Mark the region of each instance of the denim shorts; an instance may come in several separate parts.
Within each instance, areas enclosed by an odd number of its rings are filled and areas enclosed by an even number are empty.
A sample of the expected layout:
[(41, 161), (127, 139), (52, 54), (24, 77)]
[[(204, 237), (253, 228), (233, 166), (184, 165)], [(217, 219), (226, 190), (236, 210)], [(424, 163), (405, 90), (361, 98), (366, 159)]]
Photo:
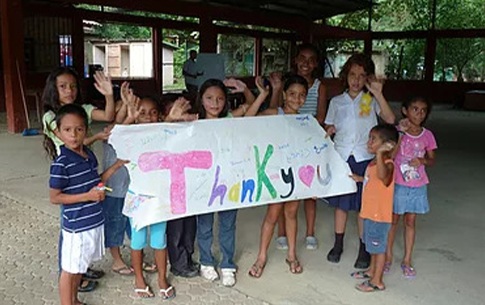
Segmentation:
[[(166, 232), (167, 222), (163, 222), (152, 224), (147, 227), (144, 227), (138, 230), (132, 227), (131, 237), (132, 235), (131, 244), (131, 248), (134, 250), (141, 250), (147, 246), (148, 234), (148, 229), (150, 236), (150, 245), (152, 249), (159, 250), (164, 250), (167, 246)], [(130, 223), (132, 220), (130, 217)]]
[(391, 227), (391, 223), (378, 222), (368, 219), (364, 219), (363, 237), (365, 245), (366, 251), (371, 254), (381, 254), (386, 252), (387, 243), (388, 237), (388, 233)]
[(427, 194), (427, 184), (420, 187), (411, 187), (395, 184), (394, 194), (393, 209), (393, 213), (401, 215), (408, 213), (425, 214), (429, 212), (429, 204)]
[(104, 226), (105, 242), (105, 248), (119, 247), (123, 245), (125, 233), (127, 233), (129, 238), (131, 238), (131, 231), (130, 224), (127, 217), (121, 213), (122, 211), (124, 203), (124, 198), (118, 198), (114, 197), (106, 196), (102, 204), (103, 206), (103, 212), (105, 220)]

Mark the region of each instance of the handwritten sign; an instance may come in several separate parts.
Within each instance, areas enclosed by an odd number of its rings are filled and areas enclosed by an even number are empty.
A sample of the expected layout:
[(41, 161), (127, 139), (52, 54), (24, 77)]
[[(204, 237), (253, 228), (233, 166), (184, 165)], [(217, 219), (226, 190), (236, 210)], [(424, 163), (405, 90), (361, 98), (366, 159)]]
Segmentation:
[(324, 197), (356, 192), (356, 185), (349, 177), (350, 169), (334, 149), (333, 144), (325, 135), (324, 131), (313, 117), (302, 115), (276, 116), (203, 120), (189, 123), (118, 125), (113, 129), (109, 141), (115, 149), (119, 159), (131, 160), (127, 167), (130, 174), (131, 182), (126, 199), (123, 213), (132, 218), (137, 229), (153, 223), (205, 213), (315, 197)]

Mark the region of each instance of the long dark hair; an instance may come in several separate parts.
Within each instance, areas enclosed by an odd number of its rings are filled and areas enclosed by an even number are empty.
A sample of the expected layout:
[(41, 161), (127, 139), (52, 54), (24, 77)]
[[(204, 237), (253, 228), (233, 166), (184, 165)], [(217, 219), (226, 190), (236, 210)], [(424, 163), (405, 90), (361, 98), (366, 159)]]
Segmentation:
[(202, 102), (202, 97), (206, 90), (210, 88), (211, 87), (216, 87), (220, 88), (223, 92), (224, 93), (225, 101), (224, 107), (218, 117), (222, 118), (227, 116), (229, 112), (229, 104), (227, 101), (227, 89), (223, 82), (217, 79), (208, 79), (201, 85), (197, 98), (196, 104), (196, 108), (199, 114), (199, 119), (205, 119), (207, 114)]
[[(71, 75), (75, 78), (77, 87), (77, 95), (74, 104), (82, 105), (82, 100), (80, 82), (77, 72), (73, 69), (68, 67), (59, 67), (50, 73), (46, 80), (46, 82), (43, 93), (42, 98), (44, 113), (51, 111), (56, 115), (61, 107), (59, 99), (59, 95), (57, 87), (57, 77), (61, 75), (67, 74)], [(43, 146), (47, 154), (51, 159), (55, 159), (57, 152), (53, 140), (44, 134)], [(52, 122), (45, 122), (45, 127), (49, 132), (54, 133), (50, 126)]]
[(75, 78), (77, 87), (77, 96), (73, 103), (81, 105), (82, 103), (81, 89), (79, 77), (76, 71), (69, 67), (59, 67), (50, 73), (47, 78), (42, 97), (44, 112), (52, 111), (57, 114), (57, 111), (61, 106), (59, 99), (59, 95), (57, 87), (57, 78), (61, 75), (67, 74), (71, 75)]

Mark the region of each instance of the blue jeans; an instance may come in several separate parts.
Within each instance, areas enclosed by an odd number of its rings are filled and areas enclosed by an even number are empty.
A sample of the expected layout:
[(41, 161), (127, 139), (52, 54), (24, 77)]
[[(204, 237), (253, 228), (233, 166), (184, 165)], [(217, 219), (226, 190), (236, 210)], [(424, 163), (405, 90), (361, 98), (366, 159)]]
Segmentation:
[[(237, 267), (233, 260), (235, 251), (235, 238), (236, 224), (237, 210), (231, 210), (227, 211), (218, 212), (219, 226), (219, 238), (220, 250), (222, 253), (222, 259), (220, 263), (220, 268), (227, 268), (236, 269)], [(197, 215), (197, 239), (199, 248), (201, 265), (210, 266), (217, 266), (211, 250), (213, 241), (213, 233), (214, 213), (207, 213), (209, 214)]]
[(124, 198), (121, 198), (106, 196), (103, 202), (103, 212), (105, 220), (104, 226), (105, 242), (105, 248), (119, 247), (123, 245), (125, 233), (131, 238), (131, 227), (127, 216), (123, 215), (122, 213), (124, 202)]

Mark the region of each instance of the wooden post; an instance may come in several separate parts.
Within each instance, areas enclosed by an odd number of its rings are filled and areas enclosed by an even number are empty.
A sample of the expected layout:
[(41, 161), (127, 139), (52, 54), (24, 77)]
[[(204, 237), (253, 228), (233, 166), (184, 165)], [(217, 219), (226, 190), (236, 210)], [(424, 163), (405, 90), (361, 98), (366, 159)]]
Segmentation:
[(161, 27), (152, 27), (152, 36), (153, 58), (153, 71), (154, 71), (153, 75), (155, 82), (157, 93), (160, 94), (163, 92), (163, 35)]
[(78, 75), (84, 78), (84, 41), (83, 22), (82, 18), (76, 16), (71, 20), (72, 24), (72, 48), (73, 64), (73, 68), (77, 71)]
[(2, 35), (2, 47), (3, 57), (4, 79), (5, 98), (6, 106), (8, 131), (12, 133), (20, 132), (27, 126), (22, 99), (21, 88), (21, 84), (19, 80), (18, 66), (21, 74), (22, 81), (25, 82), (24, 45), (23, 13), (22, 8), (22, 0), (0, 0), (0, 20)]
[(205, 16), (200, 18), (199, 30), (200, 40), (200, 47), (199, 45), (200, 52), (211, 53), (217, 53), (217, 32), (215, 28), (212, 23), (212, 18), (209, 16)]
[(264, 40), (260, 37), (257, 37), (255, 40), (255, 58), (254, 71), (254, 75), (259, 76), (261, 75), (262, 71), (262, 59), (263, 45), (262, 40)]
[(434, 66), (436, 55), (436, 35), (435, 35), (433, 30), (430, 30), (426, 39), (426, 49), (424, 66), (425, 74), (424, 78), (425, 82), (431, 83), (433, 82), (434, 74)]

